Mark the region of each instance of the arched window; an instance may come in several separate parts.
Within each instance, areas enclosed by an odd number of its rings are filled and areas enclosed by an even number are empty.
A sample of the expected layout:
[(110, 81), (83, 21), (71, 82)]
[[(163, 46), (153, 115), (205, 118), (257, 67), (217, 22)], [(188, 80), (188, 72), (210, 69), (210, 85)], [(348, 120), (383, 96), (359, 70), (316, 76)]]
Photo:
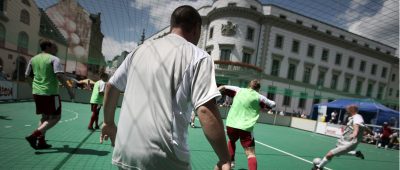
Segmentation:
[(5, 39), (6, 31), (5, 27), (1, 24), (0, 25), (0, 47), (4, 47), (5, 43)]
[(29, 38), (27, 34), (28, 33), (22, 32), (20, 32), (18, 36), (18, 45), (17, 50), (21, 52), (27, 53), (28, 52)]
[(20, 20), (21, 22), (26, 24), (29, 25), (30, 23), (30, 17), (29, 12), (25, 10), (21, 10), (20, 16)]

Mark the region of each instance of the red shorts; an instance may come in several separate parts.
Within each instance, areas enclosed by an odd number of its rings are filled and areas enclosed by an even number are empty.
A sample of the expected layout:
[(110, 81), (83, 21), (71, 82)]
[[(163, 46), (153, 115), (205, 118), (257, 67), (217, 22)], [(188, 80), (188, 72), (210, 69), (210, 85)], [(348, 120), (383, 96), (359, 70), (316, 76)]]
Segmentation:
[(91, 104), (91, 111), (94, 112), (99, 112), (101, 108), (101, 105), (97, 104)]
[(59, 95), (43, 96), (45, 95), (37, 95), (33, 94), (34, 102), (35, 100), (36, 110), (36, 114), (55, 115), (60, 115), (61, 113), (61, 100)]
[(231, 142), (235, 142), (239, 139), (240, 139), (241, 145), (245, 148), (250, 147), (254, 147), (255, 145), (254, 136), (253, 138), (252, 132), (245, 131), (240, 129), (232, 128), (227, 126), (226, 129), (227, 129), (227, 133), (228, 137)]

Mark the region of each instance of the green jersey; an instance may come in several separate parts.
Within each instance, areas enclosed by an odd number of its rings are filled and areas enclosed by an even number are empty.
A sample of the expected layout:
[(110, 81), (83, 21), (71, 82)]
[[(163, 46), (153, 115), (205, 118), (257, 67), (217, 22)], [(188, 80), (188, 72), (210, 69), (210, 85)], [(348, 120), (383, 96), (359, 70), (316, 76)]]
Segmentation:
[(90, 103), (95, 104), (102, 104), (103, 102), (103, 95), (99, 93), (104, 92), (105, 84), (105, 82), (101, 80), (100, 80), (96, 82), (93, 89), (91, 97)]

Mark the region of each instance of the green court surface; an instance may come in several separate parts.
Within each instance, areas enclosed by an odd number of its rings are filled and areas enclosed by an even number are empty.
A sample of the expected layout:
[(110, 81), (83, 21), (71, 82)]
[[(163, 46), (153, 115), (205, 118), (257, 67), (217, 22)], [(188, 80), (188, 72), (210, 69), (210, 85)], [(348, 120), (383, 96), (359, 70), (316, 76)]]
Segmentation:
[[(0, 169), (118, 169), (111, 164), (112, 148), (109, 143), (99, 144), (99, 131), (92, 132), (87, 130), (87, 125), (91, 115), (89, 104), (83, 104), (63, 102), (63, 108), (62, 121), (47, 133), (48, 143), (52, 144), (54, 148), (43, 150), (33, 150), (23, 138), (36, 128), (39, 117), (34, 114), (35, 107), (33, 102), (22, 102), (20, 103), (0, 103)], [(259, 170), (307, 170), (311, 169), (311, 160), (316, 157), (321, 157), (335, 145), (337, 139), (292, 128), (262, 124), (257, 124), (254, 133), (256, 141), (256, 151)], [(399, 170), (399, 151), (377, 149), (373, 145), (361, 144), (357, 147), (365, 154), (365, 161), (355, 157), (344, 156), (336, 157), (326, 168), (338, 170), (356, 169), (365, 170)], [(201, 128), (189, 128), (189, 142), (191, 150), (192, 166), (193, 170), (208, 170), (212, 169), (217, 160), (216, 156), (204, 136)], [(247, 160), (239, 142), (237, 142), (236, 161), (236, 169), (247, 169)], [(195, 123), (199, 127), (199, 122)]]

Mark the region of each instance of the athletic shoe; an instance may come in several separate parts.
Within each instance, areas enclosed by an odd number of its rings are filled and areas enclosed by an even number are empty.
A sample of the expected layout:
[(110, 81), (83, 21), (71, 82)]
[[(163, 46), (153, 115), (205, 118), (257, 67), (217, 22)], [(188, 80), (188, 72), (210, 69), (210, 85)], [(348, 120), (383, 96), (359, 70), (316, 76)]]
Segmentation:
[(46, 143), (42, 144), (38, 144), (37, 149), (47, 149), (52, 147), (53, 146)]
[(193, 123), (190, 124), (192, 128), (195, 128), (195, 124)]
[(37, 149), (37, 138), (33, 136), (29, 136), (25, 137), (25, 138), (33, 149)]
[(314, 165), (311, 170), (323, 170), (324, 168), (323, 167), (319, 167), (315, 165)]
[(362, 151), (356, 151), (356, 157), (358, 157), (362, 159), (364, 159), (364, 155), (360, 152)]
[(231, 163), (231, 168), (232, 170), (235, 166), (235, 162), (233, 160)]
[(100, 129), (100, 127), (99, 126), (95, 126), (95, 129)]

